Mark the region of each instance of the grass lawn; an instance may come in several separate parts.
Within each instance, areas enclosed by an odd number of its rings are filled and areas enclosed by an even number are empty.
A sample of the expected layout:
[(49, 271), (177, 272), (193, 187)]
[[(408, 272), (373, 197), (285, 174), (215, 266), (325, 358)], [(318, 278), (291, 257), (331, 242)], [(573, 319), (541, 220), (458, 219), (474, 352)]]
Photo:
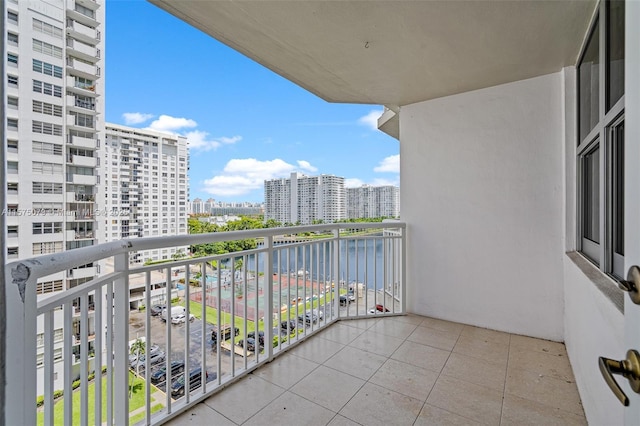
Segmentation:
[[(133, 411), (145, 405), (145, 383), (143, 379), (139, 378), (135, 378), (133, 382), (133, 390), (131, 399), (129, 401), (129, 410)], [(88, 418), (89, 424), (95, 424), (95, 417), (94, 419), (95, 407), (94, 403), (95, 397), (95, 380), (89, 383), (88, 388)], [(73, 424), (80, 424), (80, 408), (81, 404), (80, 399), (81, 395), (79, 387), (73, 393)], [(64, 402), (62, 397), (54, 404), (54, 424), (64, 424)], [(102, 418), (100, 423), (106, 421), (106, 378), (104, 375), (101, 380), (102, 390)], [(37, 414), (37, 426), (44, 425), (44, 412), (40, 411)], [(134, 417), (135, 421), (131, 421), (132, 424), (144, 418), (144, 412)], [(161, 404), (157, 404), (152, 407), (152, 413), (159, 410), (164, 406)], [(129, 371), (129, 376), (130, 382), (134, 375)]]

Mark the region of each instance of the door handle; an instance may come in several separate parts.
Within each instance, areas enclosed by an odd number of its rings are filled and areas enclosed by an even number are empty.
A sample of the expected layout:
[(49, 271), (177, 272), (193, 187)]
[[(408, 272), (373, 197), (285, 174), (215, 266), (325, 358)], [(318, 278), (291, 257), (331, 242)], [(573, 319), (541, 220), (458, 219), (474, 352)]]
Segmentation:
[(619, 288), (629, 293), (630, 298), (634, 304), (640, 305), (640, 268), (635, 265), (629, 268), (627, 276), (627, 280), (623, 280), (619, 282)]
[(602, 375), (605, 381), (611, 390), (624, 406), (629, 406), (629, 399), (618, 384), (613, 374), (621, 375), (628, 380), (633, 392), (640, 393), (640, 354), (635, 350), (628, 350), (626, 356), (628, 357), (624, 360), (618, 361), (599, 356), (599, 367)]

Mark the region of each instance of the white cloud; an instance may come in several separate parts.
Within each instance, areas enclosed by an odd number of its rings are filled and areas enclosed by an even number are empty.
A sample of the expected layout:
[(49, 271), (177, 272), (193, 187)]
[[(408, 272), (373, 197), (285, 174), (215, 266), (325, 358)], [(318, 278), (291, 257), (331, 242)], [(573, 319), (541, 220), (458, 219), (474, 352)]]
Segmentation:
[(366, 183), (360, 179), (356, 178), (346, 178), (345, 181), (345, 187), (348, 188), (352, 188), (359, 187), (363, 186)]
[(264, 187), (264, 181), (277, 178), (289, 177), (292, 172), (304, 170), (318, 170), (308, 162), (303, 160), (298, 160), (298, 167), (288, 163), (281, 159), (277, 159), (263, 161), (252, 158), (244, 159), (232, 159), (225, 166), (221, 174), (213, 177), (204, 181), (204, 191), (217, 196), (239, 196)]
[(358, 123), (366, 126), (373, 130), (378, 130), (378, 119), (382, 114), (384, 110), (379, 109), (377, 110), (372, 110), (366, 115), (358, 119)]
[(145, 113), (133, 112), (128, 113), (123, 113), (122, 116), (124, 118), (125, 124), (130, 125), (143, 123), (154, 117), (154, 115)]
[(168, 132), (173, 133), (181, 129), (188, 128), (193, 128), (197, 126), (197, 123), (191, 119), (174, 117), (167, 115), (161, 115), (149, 125), (148, 129), (164, 132)]
[(390, 156), (383, 159), (374, 169), (375, 172), (382, 172), (399, 173), (400, 169), (400, 155), (398, 154), (396, 155)]
[(318, 170), (317, 167), (312, 166), (308, 161), (300, 160), (297, 161), (299, 168), (301, 169), (310, 172), (315, 172)]
[(239, 136), (213, 138), (209, 138), (209, 133), (204, 131), (196, 130), (185, 133), (188, 143), (189, 148), (204, 151), (214, 150), (225, 144), (233, 144), (243, 139)]

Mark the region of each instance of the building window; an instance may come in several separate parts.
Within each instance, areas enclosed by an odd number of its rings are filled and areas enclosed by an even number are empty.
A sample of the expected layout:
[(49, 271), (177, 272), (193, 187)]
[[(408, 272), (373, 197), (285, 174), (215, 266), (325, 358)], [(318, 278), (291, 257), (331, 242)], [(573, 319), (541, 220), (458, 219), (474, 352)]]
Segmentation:
[(621, 279), (624, 273), (624, 84), (624, 1), (602, 1), (599, 10), (577, 65), (578, 119), (578, 147), (577, 151), (578, 181), (578, 249), (604, 272)]
[(94, 128), (94, 117), (90, 115), (80, 113), (72, 112), (71, 115), (74, 116), (74, 124), (78, 126), (92, 128)]
[(41, 234), (45, 234), (62, 233), (62, 222), (45, 222), (41, 223), (32, 223), (32, 234), (37, 235)]
[(18, 46), (19, 37), (17, 34), (9, 32), (7, 35), (7, 41), (9, 45)]
[(34, 31), (43, 33), (62, 40), (63, 33), (61, 28), (52, 25), (34, 18), (33, 19), (33, 24), (32, 26)]
[(14, 131), (18, 131), (18, 119), (11, 118), (7, 118), (7, 129), (10, 130)]
[(10, 11), (7, 11), (7, 18), (9, 22), (17, 25), (18, 23), (18, 14), (14, 12)]
[(13, 195), (17, 195), (18, 193), (18, 183), (14, 183), (11, 182), (7, 183), (7, 194)]
[[(32, 182), (32, 194), (62, 194), (62, 187), (63, 187), (62, 183), (46, 182)], [(16, 190), (17, 192), (17, 185)]]
[(42, 41), (41, 40), (33, 39), (33, 49), (35, 52), (44, 54), (55, 58), (62, 59), (62, 48)]
[(7, 140), (7, 151), (13, 153), (17, 153), (18, 151), (18, 140)]
[(50, 123), (37, 121), (33, 120), (32, 123), (32, 132), (56, 136), (62, 136), (62, 126)]
[(10, 53), (8, 53), (7, 56), (7, 62), (9, 66), (17, 66), (18, 64), (18, 55)]
[(13, 259), (17, 258), (19, 254), (19, 250), (18, 247), (8, 247), (7, 250), (7, 255), (8, 259)]
[(55, 105), (44, 102), (33, 100), (32, 103), (32, 108), (33, 112), (60, 117), (62, 117), (62, 106), (58, 105)]
[(62, 145), (36, 141), (32, 141), (32, 153), (36, 153), (61, 156), (62, 154)]
[[(33, 59), (32, 63), (32, 67), (33, 71), (58, 78), (62, 78), (63, 72), (62, 67), (56, 66), (52, 64), (44, 62), (39, 60)], [(17, 57), (16, 60), (17, 62)]]
[(63, 280), (56, 280), (54, 281), (40, 282), (36, 284), (36, 294), (42, 294), (55, 292), (63, 290)]
[(11, 75), (7, 75), (7, 82), (9, 87), (18, 88), (18, 76)]
[(32, 255), (51, 254), (61, 252), (63, 251), (63, 243), (60, 241), (56, 241), (54, 242), (47, 242), (33, 243), (32, 248)]
[(13, 174), (17, 174), (18, 172), (18, 162), (12, 161), (7, 161), (7, 173)]
[(62, 174), (62, 164), (51, 163), (45, 162), (38, 162), (34, 161), (32, 164), (32, 172), (40, 174), (48, 174), (55, 175)]
[(8, 107), (14, 109), (18, 109), (18, 106), (19, 102), (18, 98), (9, 96), (7, 99), (7, 103)]

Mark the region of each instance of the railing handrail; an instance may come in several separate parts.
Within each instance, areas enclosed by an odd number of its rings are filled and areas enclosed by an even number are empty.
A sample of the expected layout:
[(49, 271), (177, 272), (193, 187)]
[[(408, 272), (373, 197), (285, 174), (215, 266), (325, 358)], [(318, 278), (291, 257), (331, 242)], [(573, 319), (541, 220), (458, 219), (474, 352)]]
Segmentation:
[(7, 264), (7, 270), (13, 270), (20, 264), (27, 267), (32, 278), (39, 278), (59, 271), (72, 269), (78, 266), (101, 260), (109, 257), (128, 252), (154, 249), (164, 247), (173, 247), (265, 237), (271, 237), (286, 234), (296, 234), (300, 233), (351, 229), (394, 228), (406, 229), (406, 223), (398, 221), (381, 222), (320, 224), (288, 227), (266, 228), (247, 230), (166, 236), (129, 239), (80, 248), (55, 254), (49, 254), (16, 261)]

